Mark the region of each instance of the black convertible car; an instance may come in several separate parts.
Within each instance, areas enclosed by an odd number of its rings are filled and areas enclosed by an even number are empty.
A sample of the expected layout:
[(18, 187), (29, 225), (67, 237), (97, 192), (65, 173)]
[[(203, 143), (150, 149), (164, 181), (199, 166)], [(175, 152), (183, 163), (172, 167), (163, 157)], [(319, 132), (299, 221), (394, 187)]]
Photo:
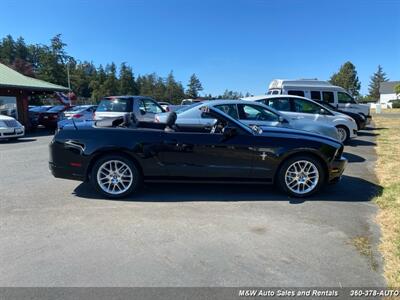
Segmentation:
[(54, 177), (85, 181), (89, 180), (95, 189), (109, 198), (122, 198), (139, 189), (143, 181), (219, 182), (277, 184), (284, 192), (297, 197), (305, 197), (317, 192), (325, 183), (339, 181), (348, 160), (342, 157), (343, 144), (331, 138), (303, 131), (285, 128), (271, 128), (262, 130), (256, 126), (248, 127), (217, 109), (201, 106), (202, 117), (214, 119), (214, 126), (207, 128), (180, 128), (174, 124), (176, 120), (176, 114), (172, 112), (168, 118), (166, 124), (138, 123), (132, 114), (119, 119), (91, 122), (70, 123), (59, 129), (50, 145), (49, 167)]

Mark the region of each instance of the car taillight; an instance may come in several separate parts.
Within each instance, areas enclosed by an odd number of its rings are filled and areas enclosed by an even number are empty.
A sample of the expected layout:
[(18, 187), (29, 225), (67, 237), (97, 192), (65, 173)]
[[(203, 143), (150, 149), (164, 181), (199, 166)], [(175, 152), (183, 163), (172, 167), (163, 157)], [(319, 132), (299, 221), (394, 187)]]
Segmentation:
[(79, 118), (83, 116), (82, 114), (75, 114), (71, 116), (74, 118)]

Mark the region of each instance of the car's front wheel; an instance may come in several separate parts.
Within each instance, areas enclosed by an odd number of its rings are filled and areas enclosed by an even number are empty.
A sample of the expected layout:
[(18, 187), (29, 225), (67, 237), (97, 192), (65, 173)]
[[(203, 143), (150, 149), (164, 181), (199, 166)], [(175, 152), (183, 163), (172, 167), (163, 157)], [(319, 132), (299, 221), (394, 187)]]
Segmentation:
[(344, 126), (340, 125), (336, 126), (336, 127), (338, 131), (339, 136), (339, 140), (343, 143), (347, 142), (348, 141), (350, 137), (350, 133), (348, 128)]
[(141, 184), (141, 173), (133, 162), (128, 158), (118, 155), (109, 155), (97, 160), (92, 169), (91, 176), (91, 182), (95, 189), (107, 197), (116, 199), (125, 197), (130, 194), (138, 190)]
[(283, 163), (279, 171), (277, 176), (279, 187), (288, 194), (295, 197), (304, 197), (312, 195), (322, 187), (325, 177), (324, 170), (320, 162), (315, 157), (305, 155), (303, 156), (297, 156), (290, 158)]

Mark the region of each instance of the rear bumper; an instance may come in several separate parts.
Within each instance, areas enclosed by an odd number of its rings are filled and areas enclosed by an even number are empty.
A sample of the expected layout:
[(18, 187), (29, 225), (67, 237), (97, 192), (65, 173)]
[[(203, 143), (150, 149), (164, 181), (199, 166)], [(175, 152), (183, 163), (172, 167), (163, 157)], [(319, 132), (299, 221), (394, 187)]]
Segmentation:
[(330, 183), (334, 183), (339, 181), (346, 167), (348, 162), (346, 158), (342, 156), (343, 157), (337, 158), (331, 162), (329, 167), (328, 182)]
[(73, 168), (72, 167), (68, 168), (64, 167), (59, 167), (54, 164), (55, 163), (49, 162), (49, 169), (52, 175), (57, 178), (67, 179), (74, 180), (83, 181), (85, 180), (85, 176), (79, 173), (74, 172)]

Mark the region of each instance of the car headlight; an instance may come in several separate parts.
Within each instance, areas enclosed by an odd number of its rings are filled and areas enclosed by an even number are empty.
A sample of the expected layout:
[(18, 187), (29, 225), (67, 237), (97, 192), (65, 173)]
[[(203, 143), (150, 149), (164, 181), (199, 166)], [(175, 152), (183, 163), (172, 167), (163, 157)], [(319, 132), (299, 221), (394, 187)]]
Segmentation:
[(4, 121), (0, 121), (0, 128), (4, 128), (7, 127)]

